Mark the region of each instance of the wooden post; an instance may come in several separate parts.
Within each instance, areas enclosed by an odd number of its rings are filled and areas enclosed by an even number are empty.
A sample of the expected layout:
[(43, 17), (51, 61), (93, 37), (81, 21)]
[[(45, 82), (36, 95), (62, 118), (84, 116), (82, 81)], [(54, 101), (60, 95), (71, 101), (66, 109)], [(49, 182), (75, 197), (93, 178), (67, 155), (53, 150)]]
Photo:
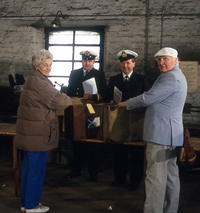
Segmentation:
[(21, 191), (21, 163), (22, 165), (21, 160), (21, 150), (18, 150), (15, 146), (15, 141), (14, 143), (15, 136), (13, 136), (13, 163), (15, 184), (15, 196), (20, 197)]

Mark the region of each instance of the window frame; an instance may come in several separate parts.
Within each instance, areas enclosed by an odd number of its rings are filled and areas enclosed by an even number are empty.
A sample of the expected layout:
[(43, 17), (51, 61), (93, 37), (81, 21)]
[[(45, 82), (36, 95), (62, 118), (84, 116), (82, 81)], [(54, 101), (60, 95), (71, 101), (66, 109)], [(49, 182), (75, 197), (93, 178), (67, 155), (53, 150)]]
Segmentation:
[[(103, 59), (104, 51), (104, 40), (105, 28), (104, 26), (101, 26), (97, 27), (72, 27), (54, 28), (45, 28), (45, 49), (49, 50), (49, 46), (72, 46), (73, 48), (73, 53), (75, 46), (99, 46), (100, 48), (100, 54), (98, 62), (99, 64), (99, 71), (102, 72), (103, 72), (104, 58)], [(83, 31), (87, 31), (96, 32), (100, 34), (100, 43), (99, 45), (95, 44), (75, 44), (75, 33), (73, 33), (73, 44), (63, 44), (65, 45), (59, 44), (49, 44), (49, 33), (52, 32), (66, 31), (67, 30), (71, 30), (74, 32), (79, 30)], [(52, 60), (55, 61), (63, 62), (67, 61), (72, 62), (72, 70), (74, 70), (74, 62), (81, 62), (81, 59), (80, 61), (74, 60), (74, 53), (71, 60)], [(68, 76), (55, 76), (51, 75), (48, 77), (68, 78), (70, 77)], [(97, 62), (96, 60), (95, 62)]]

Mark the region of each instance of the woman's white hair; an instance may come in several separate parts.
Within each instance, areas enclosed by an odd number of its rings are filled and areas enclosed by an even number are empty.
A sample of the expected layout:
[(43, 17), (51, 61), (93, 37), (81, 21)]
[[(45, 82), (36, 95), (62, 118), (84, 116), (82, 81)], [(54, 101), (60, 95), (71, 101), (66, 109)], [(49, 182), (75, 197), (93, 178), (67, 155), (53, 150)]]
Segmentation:
[(36, 69), (35, 66), (39, 66), (42, 62), (44, 59), (51, 59), (52, 62), (53, 60), (53, 56), (48, 50), (42, 49), (39, 51), (34, 55), (33, 54), (32, 61), (32, 67), (34, 71)]

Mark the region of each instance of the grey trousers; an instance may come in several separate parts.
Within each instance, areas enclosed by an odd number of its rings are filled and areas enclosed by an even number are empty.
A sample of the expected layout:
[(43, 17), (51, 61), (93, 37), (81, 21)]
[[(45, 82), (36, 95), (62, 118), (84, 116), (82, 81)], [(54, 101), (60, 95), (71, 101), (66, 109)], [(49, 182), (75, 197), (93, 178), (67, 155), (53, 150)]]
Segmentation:
[(178, 167), (176, 163), (177, 159), (177, 150), (172, 147), (165, 146), (152, 143), (148, 142), (147, 145), (147, 149), (146, 153), (147, 159), (147, 169), (146, 173), (145, 184), (146, 198), (144, 206), (144, 213), (177, 213), (178, 209), (179, 201), (180, 187), (179, 174)]

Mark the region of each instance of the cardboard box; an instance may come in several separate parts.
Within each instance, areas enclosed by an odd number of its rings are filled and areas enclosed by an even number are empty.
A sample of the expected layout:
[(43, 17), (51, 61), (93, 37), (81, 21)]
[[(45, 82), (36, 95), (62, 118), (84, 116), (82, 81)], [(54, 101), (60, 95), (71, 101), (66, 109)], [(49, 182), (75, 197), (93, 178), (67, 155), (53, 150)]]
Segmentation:
[(104, 113), (103, 120), (103, 140), (106, 141), (111, 140), (109, 141), (118, 142), (128, 142), (142, 140), (143, 136), (143, 128), (144, 116), (146, 108), (139, 108), (131, 110), (126, 110), (126, 108), (124, 107), (118, 109), (115, 105), (108, 104), (104, 104), (104, 110), (103, 108)]
[(92, 104), (92, 106), (95, 112), (94, 114), (91, 114), (88, 109), (85, 103), (80, 105), (72, 105), (65, 109), (65, 135), (67, 139), (72, 140), (93, 139), (97, 139), (101, 140), (102, 138), (102, 130), (101, 125), (102, 127), (103, 108), (103, 104)]

